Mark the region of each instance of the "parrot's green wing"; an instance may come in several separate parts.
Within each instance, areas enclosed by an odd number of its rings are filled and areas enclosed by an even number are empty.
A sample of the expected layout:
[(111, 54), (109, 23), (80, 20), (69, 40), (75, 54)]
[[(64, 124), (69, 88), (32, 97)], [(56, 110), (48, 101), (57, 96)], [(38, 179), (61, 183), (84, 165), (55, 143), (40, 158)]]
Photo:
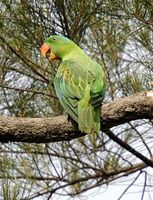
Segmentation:
[(85, 132), (87, 133), (98, 132), (100, 128), (100, 106), (102, 101), (104, 97), (104, 81), (103, 81), (101, 76), (102, 70), (101, 71), (98, 64), (97, 70), (98, 71), (94, 70), (94, 73), (87, 68), (86, 67), (82, 68), (83, 67), (78, 66), (78, 64), (72, 61), (68, 60), (63, 62), (62, 62), (58, 69), (54, 82), (56, 93), (59, 99), (61, 104), (66, 112), (77, 122), (78, 122), (79, 128), (80, 130)]

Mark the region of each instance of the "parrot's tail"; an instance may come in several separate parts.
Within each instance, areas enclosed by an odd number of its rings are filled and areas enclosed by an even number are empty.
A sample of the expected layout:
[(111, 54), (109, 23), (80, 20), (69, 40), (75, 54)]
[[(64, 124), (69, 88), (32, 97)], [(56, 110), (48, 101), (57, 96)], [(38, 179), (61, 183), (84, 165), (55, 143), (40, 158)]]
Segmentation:
[(86, 101), (86, 99), (83, 99), (79, 101), (78, 106), (78, 123), (80, 131), (90, 134), (95, 133), (99, 133), (100, 129), (100, 118), (101, 108), (100, 106), (96, 107), (94, 107), (91, 103)]

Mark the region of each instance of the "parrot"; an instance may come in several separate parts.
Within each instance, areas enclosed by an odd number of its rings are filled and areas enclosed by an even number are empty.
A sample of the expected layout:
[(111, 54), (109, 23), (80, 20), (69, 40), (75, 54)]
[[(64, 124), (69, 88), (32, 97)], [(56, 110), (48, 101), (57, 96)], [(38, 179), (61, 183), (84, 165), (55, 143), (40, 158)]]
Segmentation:
[(64, 110), (78, 125), (78, 129), (82, 132), (89, 134), (96, 134), (100, 132), (100, 128), (101, 118), (100, 120), (101, 112), (101, 105), (103, 101), (105, 94), (106, 82), (106, 78), (104, 70), (104, 67), (99, 64), (95, 61), (90, 58), (77, 44), (70, 39), (64, 36), (60, 35), (50, 35), (44, 42), (40, 48), (41, 56), (48, 56), (49, 60), (59, 60), (60, 64), (55, 75), (54, 82), (55, 91), (60, 103)]

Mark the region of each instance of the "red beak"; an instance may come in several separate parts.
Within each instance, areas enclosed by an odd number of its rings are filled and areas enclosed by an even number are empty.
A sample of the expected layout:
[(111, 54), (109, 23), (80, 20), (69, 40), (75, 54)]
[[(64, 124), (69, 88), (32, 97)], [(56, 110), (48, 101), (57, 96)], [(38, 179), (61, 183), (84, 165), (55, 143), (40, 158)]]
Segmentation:
[(46, 54), (49, 50), (50, 49), (49, 45), (48, 45), (44, 43), (41, 47), (40, 50), (42, 55), (45, 56), (46, 56)]

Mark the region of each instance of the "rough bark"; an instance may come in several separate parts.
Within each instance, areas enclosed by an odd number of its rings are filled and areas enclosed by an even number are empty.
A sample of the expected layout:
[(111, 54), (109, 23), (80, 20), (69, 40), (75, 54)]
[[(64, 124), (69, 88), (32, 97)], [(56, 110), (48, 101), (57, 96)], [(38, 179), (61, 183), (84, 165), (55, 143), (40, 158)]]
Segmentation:
[[(86, 134), (80, 132), (68, 121), (66, 116), (61, 116), (50, 118), (26, 118), (6, 117), (2, 116), (0, 119), (0, 142), (23, 142), (36, 143), (55, 142), (69, 140), (80, 137)], [(104, 104), (102, 107), (102, 129), (108, 129), (115, 126), (134, 120), (141, 119), (153, 119), (153, 91), (144, 92), (138, 93), (132, 96), (119, 99), (114, 101), (110, 103)]]

